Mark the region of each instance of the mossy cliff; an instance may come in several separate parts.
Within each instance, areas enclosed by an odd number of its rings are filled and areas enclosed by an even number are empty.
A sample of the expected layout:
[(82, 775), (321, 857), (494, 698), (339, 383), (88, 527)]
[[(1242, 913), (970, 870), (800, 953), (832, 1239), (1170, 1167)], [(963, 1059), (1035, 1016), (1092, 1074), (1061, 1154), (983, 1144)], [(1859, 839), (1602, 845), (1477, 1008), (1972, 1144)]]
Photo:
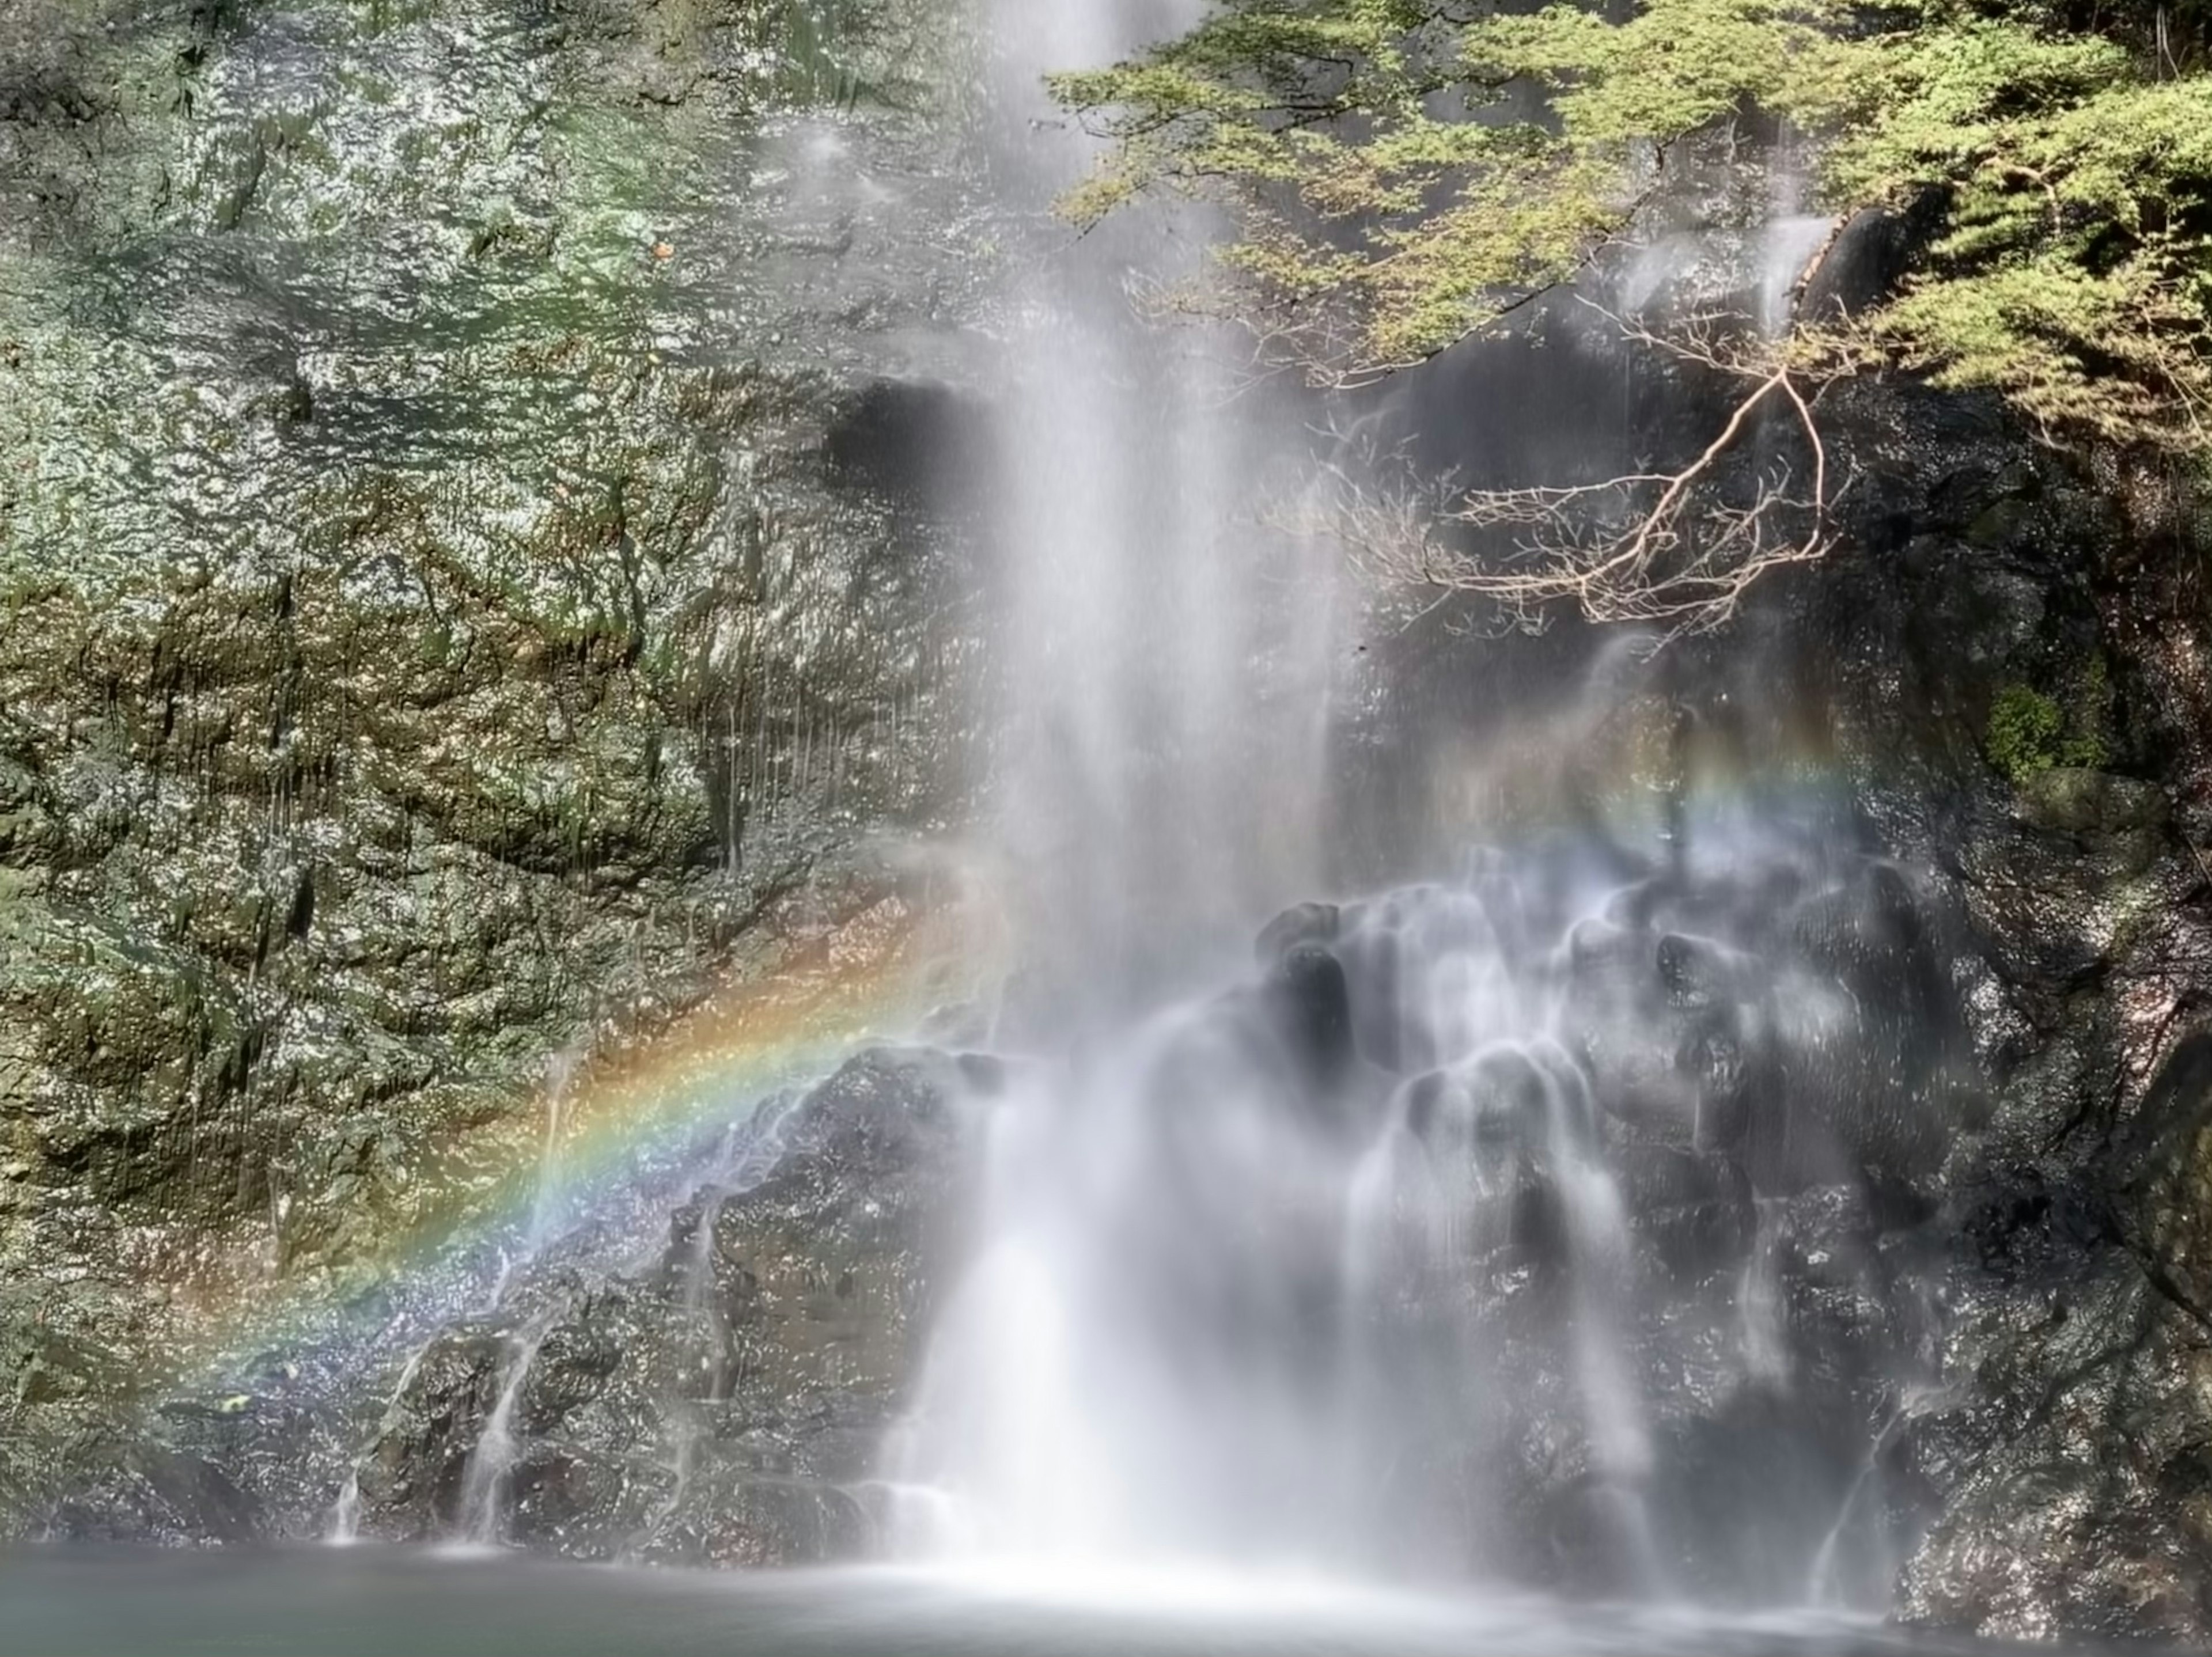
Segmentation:
[(0, 1509), (21, 1516), (64, 1445), (100, 1428), (192, 1324), (185, 1285), (211, 1278), (234, 1299), (332, 1274), (482, 1174), (477, 1143), (522, 1131), (552, 1058), (677, 1015), (805, 914), (830, 918), (873, 899), (888, 877), (851, 851), (867, 831), (941, 810), (960, 667), (945, 551), (924, 510), (839, 467), (836, 437), (895, 362), (897, 331), (963, 304), (981, 260), (957, 228), (963, 187), (932, 104), (908, 93), (946, 43), (878, 9), (731, 0), (310, 0), (300, 4), (25, 0), (0, 21)]

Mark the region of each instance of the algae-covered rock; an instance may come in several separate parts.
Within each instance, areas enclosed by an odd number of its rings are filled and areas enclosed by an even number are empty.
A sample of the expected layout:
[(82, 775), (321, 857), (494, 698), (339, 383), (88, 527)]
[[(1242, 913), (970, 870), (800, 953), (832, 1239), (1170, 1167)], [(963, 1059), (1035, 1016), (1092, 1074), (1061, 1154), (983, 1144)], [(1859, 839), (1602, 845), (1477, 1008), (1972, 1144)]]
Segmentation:
[(867, 835), (940, 813), (960, 692), (957, 609), (931, 511), (838, 460), (836, 434), (974, 284), (940, 113), (915, 95), (947, 31), (884, 5), (839, 7), (845, 33), (800, 31), (787, 0), (507, 6), (485, 0), (30, 0), (0, 16), (0, 1277), (31, 1287), (25, 1328), (87, 1331), (109, 1357), (91, 1368), (37, 1356), (0, 1399), (0, 1514), (54, 1473), (64, 1446), (157, 1378), (152, 1331), (190, 1332), (204, 1302), (333, 1275), (481, 1177), (471, 1142), (531, 1110), (550, 1056), (679, 1012), (720, 980), (770, 902), (812, 881), (834, 907)]

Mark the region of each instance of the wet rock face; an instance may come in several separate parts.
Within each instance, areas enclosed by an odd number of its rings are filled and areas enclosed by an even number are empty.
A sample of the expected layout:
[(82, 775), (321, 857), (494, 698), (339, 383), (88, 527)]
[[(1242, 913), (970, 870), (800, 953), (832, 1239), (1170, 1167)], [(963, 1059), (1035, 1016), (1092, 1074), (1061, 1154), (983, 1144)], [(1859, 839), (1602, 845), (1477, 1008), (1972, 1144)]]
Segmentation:
[[(876, 1549), (884, 1501), (872, 1482), (883, 1440), (910, 1390), (931, 1307), (956, 1266), (967, 1145), (960, 1115), (970, 1086), (949, 1059), (886, 1052), (858, 1059), (782, 1115), (773, 1130), (781, 1154), (741, 1189), (708, 1185), (672, 1217), (666, 1250), (649, 1271), (592, 1281), (561, 1273), (516, 1288), (510, 1311), (439, 1335), (392, 1402), (358, 1471), (362, 1534), (403, 1540), (477, 1535), (580, 1557), (726, 1565), (786, 1564), (860, 1557)], [(507, 1447), (491, 1427), (505, 1399)]]
[(1952, 1392), (1905, 1435), (1902, 1448), (1944, 1497), (1942, 1514), (1901, 1579), (1904, 1604), (1922, 1619), (2040, 1636), (2073, 1630), (2201, 1641), (2212, 1611), (2212, 1516), (2207, 1510), (2205, 1387), (2211, 1346), (2203, 1268), (2206, 1109), (2212, 1102), (2206, 1035), (2197, 1034), (2175, 1048), (2129, 1124), (2063, 1177), (2015, 1166), (1975, 1193), (1966, 1225), (1978, 1269), (1957, 1278), (1944, 1357)]
[[(1261, 938), (1281, 1005), (1304, 1013), (1303, 1042), (1325, 1044), (1348, 1016), (1361, 1058), (1394, 1075), (1418, 1075), (1470, 1039), (1486, 1006), (1508, 1006), (1500, 1035), (1552, 1029), (1623, 1141), (1725, 1160), (1769, 1192), (1868, 1179), (1929, 1189), (1953, 1134), (1980, 1108), (1972, 1062), (1935, 923), (1901, 871), (1879, 859), (1837, 857), (1828, 871), (1807, 870), (1792, 856), (1746, 847), (1737, 869), (1691, 876), (1650, 870), (1605, 895), (1597, 917), (1570, 919), (1586, 893), (1547, 907), (1540, 874), (1497, 871), (1455, 891), (1414, 889), (1355, 906), (1331, 925), (1332, 946), (1310, 940), (1306, 910), (1286, 913)], [(1458, 977), (1440, 976), (1437, 964), (1474, 944), (1486, 964)], [(1348, 1014), (1335, 1011), (1346, 991), (1298, 1000), (1294, 989), (1349, 976)], [(1503, 1077), (1491, 1077), (1481, 1086), (1510, 1093)]]
[[(1398, 1290), (1366, 1312), (1380, 1369), (1435, 1376), (1395, 1408), (1387, 1459), (1426, 1470), (1370, 1520), (1436, 1567), (1581, 1590), (1635, 1593), (1660, 1585), (1728, 1600), (1808, 1596), (1874, 1604), (1930, 1508), (1928, 1487), (1898, 1462), (1896, 1423), (1936, 1372), (1932, 1295), (1951, 1259), (1936, 1227), (1942, 1150), (1980, 1108), (1927, 895), (1882, 860), (1827, 854), (1824, 864), (1754, 842), (1691, 868), (1562, 870), (1571, 848), (1486, 855), (1462, 883), (1401, 890), (1332, 913), (1296, 909), (1267, 928), (1259, 947), (1279, 981), (1316, 981), (1315, 952), (1336, 961), (1346, 1001), (1296, 1002), (1313, 1027), (1287, 1044), (1301, 1052), (1348, 1020), (1361, 1065), (1340, 1084), (1369, 1101), (1346, 1108), (1385, 1158), (1393, 1229), (1380, 1247)], [(1618, 1409), (1588, 1355), (1590, 1338), (1617, 1345)]]
[[(2185, 1060), (2212, 1008), (2212, 898), (2201, 849), (2212, 834), (2212, 709), (2197, 506), (2152, 479), (2112, 487), (2043, 455), (1984, 404), (1893, 386), (1845, 388), (1830, 415), (1866, 465), (1844, 542), (1823, 566), (1771, 583), (1724, 639), (1675, 644), (1648, 664), (1571, 632), (1474, 656), (1456, 640), (1481, 617), (1443, 615), (1389, 645), (1392, 692), (1370, 743), (1381, 781), (1357, 798), (1425, 798), (1446, 822), (1504, 796), (1510, 822), (1573, 823), (1559, 865), (1639, 878), (1609, 837), (1627, 785), (1687, 803), (1666, 838), (1696, 853), (1700, 799), (1731, 805), (1745, 778), (1762, 780), (1775, 822), (1802, 811), (1810, 844), (1874, 853), (1832, 877), (1723, 883), (1739, 920), (1628, 906), (1591, 917), (1570, 944), (1571, 1005), (1590, 1031), (1580, 1052), (1616, 1138), (1615, 1166), (1638, 1227), (1678, 1278), (1723, 1257), (1746, 1224), (1781, 1277), (1767, 1300), (1822, 1373), (1817, 1441), (1783, 1442), (1800, 1400), (1775, 1393), (1767, 1414), (1714, 1399), (1687, 1410), (1679, 1473), (1662, 1425), (1659, 1472), (1692, 1510), (1729, 1510), (1728, 1458), (1696, 1448), (1738, 1431), (1768, 1446), (1776, 1478), (1825, 1486), (1843, 1510), (1837, 1467), (1870, 1467), (1841, 1574), (1909, 1618), (2007, 1636), (2087, 1629), (2201, 1643), (2210, 1637), (2197, 1446), (2212, 1440), (2202, 1385), (2198, 1142)], [(1715, 1159), (1735, 1164), (1753, 1199), (1672, 1197)], [(1415, 1062), (1419, 1031), (1361, 1029), (1361, 1052), (1395, 1065)], [(1714, 1551), (1716, 1580), (1756, 1576), (1761, 1537), (1740, 1537)], [(1801, 1245), (1787, 1240), (1831, 1194), (1849, 1200)], [(1887, 1379), (1852, 1370), (1861, 1318)], [(1708, 1383), (1688, 1364), (1667, 1383), (1686, 1399)], [(1583, 703), (1561, 709), (1559, 686), (1580, 682)], [(1433, 423), (1463, 441), (1459, 408)]]
[(1984, 1097), (1942, 1144), (1930, 1231), (1943, 1247), (1923, 1296), (1937, 1314), (1935, 1363), (1885, 1443), (1886, 1463), (1921, 1489), (1926, 1520), (1900, 1551), (1895, 1602), (1906, 1617), (2002, 1636), (2051, 1636), (2073, 1630), (2200, 1642), (2212, 1636), (2197, 1447), (2212, 1436), (2198, 1367), (2204, 1338), (2187, 1214), (2200, 1212), (2185, 1172), (2200, 1154), (2201, 1044), (2212, 968), (2212, 920), (2199, 845), (2209, 761), (2197, 722), (2203, 668), (2186, 504), (2154, 491), (2132, 495), (2134, 516), (2064, 466), (2025, 458), (2012, 434), (1966, 404), (1925, 400), (1898, 423), (1867, 503), (1866, 549), (1787, 598), (1791, 627), (1829, 646), (1794, 670), (1813, 704), (1828, 708), (1838, 756), (1869, 823), (1902, 861), (1923, 869), (1959, 924), (1942, 957)]
[[(962, 301), (960, 258), (900, 217), (937, 215), (963, 186), (926, 114), (815, 119), (819, 62), (787, 63), (781, 4), (503, 6), (31, 0), (0, 15), (0, 1273), (26, 1291), (0, 1305), (0, 1534), (21, 1525), (68, 1441), (110, 1428), (205, 1308), (325, 1274), (340, 1279), (467, 1186), (485, 1142), (522, 1134), (552, 1055), (651, 1032), (763, 950), (781, 903), (835, 911), (876, 881), (851, 848), (885, 825), (930, 820), (957, 790), (958, 618), (945, 542), (865, 412), (911, 369), (891, 341)], [(882, 9), (873, 34), (821, 49), (877, 87), (926, 72), (929, 32)]]

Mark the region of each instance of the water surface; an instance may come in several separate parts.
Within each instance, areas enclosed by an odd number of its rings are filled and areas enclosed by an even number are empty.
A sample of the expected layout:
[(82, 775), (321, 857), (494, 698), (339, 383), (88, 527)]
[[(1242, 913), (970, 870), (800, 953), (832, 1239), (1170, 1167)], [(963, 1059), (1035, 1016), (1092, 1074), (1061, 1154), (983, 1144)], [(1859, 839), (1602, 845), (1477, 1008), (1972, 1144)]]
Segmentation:
[(1428, 1598), (1296, 1578), (981, 1569), (955, 1573), (871, 1569), (712, 1574), (565, 1564), (522, 1557), (361, 1547), (200, 1553), (54, 1549), (0, 1557), (0, 1653), (51, 1657), (161, 1657), (161, 1654), (390, 1654), (603, 1657), (716, 1653), (719, 1657), (1880, 1657), (1880, 1654), (1996, 1653), (2002, 1648), (1916, 1636), (1869, 1621), (1806, 1611), (1734, 1617), (1667, 1608), (1571, 1606), (1534, 1598)]

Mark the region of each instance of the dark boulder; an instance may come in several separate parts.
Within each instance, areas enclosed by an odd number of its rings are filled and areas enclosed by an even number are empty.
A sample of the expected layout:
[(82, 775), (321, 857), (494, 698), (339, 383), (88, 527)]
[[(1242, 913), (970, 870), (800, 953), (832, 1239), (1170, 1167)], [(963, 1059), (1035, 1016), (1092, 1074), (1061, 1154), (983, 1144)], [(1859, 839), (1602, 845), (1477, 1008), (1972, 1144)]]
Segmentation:
[(1317, 943), (1301, 943), (1288, 949), (1268, 971), (1261, 992), (1270, 1018), (1298, 1065), (1316, 1088), (1328, 1089), (1341, 1082), (1353, 1058), (1351, 1005), (1346, 971), (1334, 955)]

